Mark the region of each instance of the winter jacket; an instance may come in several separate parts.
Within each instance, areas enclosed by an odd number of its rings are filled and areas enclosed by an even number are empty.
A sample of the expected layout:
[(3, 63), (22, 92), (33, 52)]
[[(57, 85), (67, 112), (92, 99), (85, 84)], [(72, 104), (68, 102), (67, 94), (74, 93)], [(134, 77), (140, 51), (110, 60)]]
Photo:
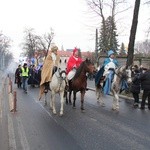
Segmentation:
[(141, 86), (142, 90), (146, 90), (150, 91), (150, 70), (145, 71), (147, 72), (141, 74), (139, 78), (141, 81)]
[(135, 73), (134, 77), (132, 81), (131, 88), (131, 92), (134, 93), (140, 93), (141, 83), (139, 79), (140, 73)]

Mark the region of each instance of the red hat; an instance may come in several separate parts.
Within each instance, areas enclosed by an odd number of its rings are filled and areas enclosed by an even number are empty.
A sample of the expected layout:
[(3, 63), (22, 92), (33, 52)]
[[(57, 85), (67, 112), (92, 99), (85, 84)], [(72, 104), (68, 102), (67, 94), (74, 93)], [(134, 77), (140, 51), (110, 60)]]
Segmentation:
[(73, 51), (73, 56), (75, 53), (76, 52), (79, 50), (75, 47)]

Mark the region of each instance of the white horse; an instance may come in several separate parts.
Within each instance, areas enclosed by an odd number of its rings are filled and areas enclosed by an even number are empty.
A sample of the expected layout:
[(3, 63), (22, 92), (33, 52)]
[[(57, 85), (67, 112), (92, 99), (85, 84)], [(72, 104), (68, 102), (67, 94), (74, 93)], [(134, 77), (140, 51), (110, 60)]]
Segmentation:
[[(113, 96), (113, 100), (112, 109), (115, 110), (119, 110), (119, 93), (121, 89), (121, 85), (123, 80), (127, 82), (127, 84), (130, 84), (132, 82), (131, 77), (131, 71), (130, 67), (122, 66), (115, 70), (114, 78), (112, 82), (111, 89), (112, 94)], [(103, 93), (102, 89), (103, 85), (102, 84), (104, 83), (100, 83), (97, 87), (96, 85), (96, 91), (97, 101), (101, 104), (99, 105), (105, 106), (104, 101), (102, 97)]]
[[(52, 109), (54, 115), (55, 114), (56, 114), (55, 102), (56, 100), (56, 94), (59, 94), (60, 96), (60, 106), (61, 104), (60, 111), (60, 116), (64, 115), (63, 114), (64, 108), (64, 93), (66, 85), (66, 72), (65, 70), (66, 66), (64, 63), (63, 66), (61, 61), (61, 64), (55, 73), (53, 74), (52, 79), (50, 83), (50, 91), (51, 89), (50, 93), (51, 91), (50, 100), (50, 109)], [(47, 104), (46, 98), (45, 100), (45, 104)]]

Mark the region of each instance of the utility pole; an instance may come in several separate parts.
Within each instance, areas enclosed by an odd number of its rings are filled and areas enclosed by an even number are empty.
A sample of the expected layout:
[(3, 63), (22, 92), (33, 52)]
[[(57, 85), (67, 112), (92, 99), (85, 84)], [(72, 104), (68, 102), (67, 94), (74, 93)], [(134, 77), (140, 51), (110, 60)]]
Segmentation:
[(98, 29), (96, 29), (96, 32), (95, 37), (96, 35), (95, 40), (95, 57), (97, 68), (99, 66), (98, 55)]

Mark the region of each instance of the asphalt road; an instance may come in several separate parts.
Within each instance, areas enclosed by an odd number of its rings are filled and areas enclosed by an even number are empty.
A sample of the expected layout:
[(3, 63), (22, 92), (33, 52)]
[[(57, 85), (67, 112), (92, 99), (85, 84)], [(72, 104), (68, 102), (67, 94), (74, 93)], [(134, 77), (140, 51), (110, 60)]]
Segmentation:
[[(8, 91), (7, 87), (8, 83), (6, 82), (3, 92), (3, 97), (1, 101), (2, 107), (1, 127), (3, 131), (2, 136), (2, 141), (3, 149), (30, 150), (98, 150), (141, 150), (150, 150), (150, 129), (149, 131), (150, 123), (150, 112), (148, 109), (144, 110), (136, 109), (132, 108), (132, 101), (129, 101), (121, 99), (120, 104), (120, 108), (119, 112), (112, 111), (112, 97), (108, 96), (104, 97), (106, 106), (102, 107), (97, 103), (95, 93), (94, 91), (87, 91), (85, 97), (85, 111), (83, 114), (80, 110), (80, 92), (77, 95), (76, 109), (72, 109), (72, 106), (64, 104), (64, 116), (60, 117), (57, 112), (57, 115), (53, 115), (51, 110), (49, 108), (49, 102), (47, 106), (44, 106), (44, 99), (38, 102), (39, 88), (33, 88), (29, 86), (27, 95), (24, 93), (22, 89), (18, 89), (16, 85), (13, 85), (13, 89), (17, 91), (17, 112), (13, 113), (9, 112), (8, 97)], [(59, 95), (56, 96), (57, 101), (56, 106), (58, 113), (60, 106), (59, 99)], [(88, 85), (92, 87), (91, 80)], [(46, 96), (50, 98), (50, 93)], [(8, 131), (8, 135), (4, 133)], [(7, 141), (9, 143), (6, 145)], [(3, 122), (5, 125), (4, 127)]]

